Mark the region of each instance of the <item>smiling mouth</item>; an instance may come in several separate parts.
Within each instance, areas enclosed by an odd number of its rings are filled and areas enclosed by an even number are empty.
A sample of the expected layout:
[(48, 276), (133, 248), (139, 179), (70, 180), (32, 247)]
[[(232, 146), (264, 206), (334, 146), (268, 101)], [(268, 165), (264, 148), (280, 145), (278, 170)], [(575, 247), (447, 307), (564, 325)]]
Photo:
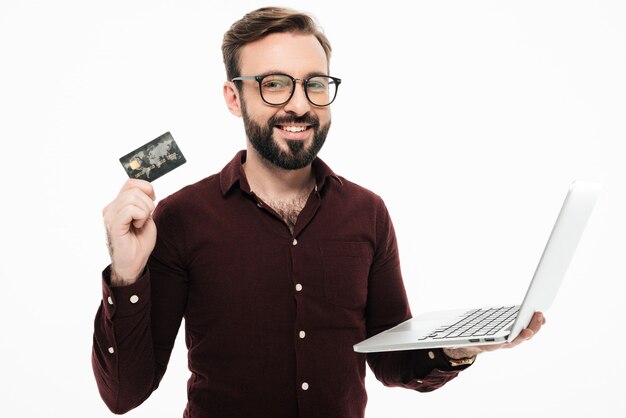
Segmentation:
[(296, 133), (302, 132), (307, 130), (312, 126), (308, 125), (276, 125), (276, 128), (280, 129), (287, 132)]

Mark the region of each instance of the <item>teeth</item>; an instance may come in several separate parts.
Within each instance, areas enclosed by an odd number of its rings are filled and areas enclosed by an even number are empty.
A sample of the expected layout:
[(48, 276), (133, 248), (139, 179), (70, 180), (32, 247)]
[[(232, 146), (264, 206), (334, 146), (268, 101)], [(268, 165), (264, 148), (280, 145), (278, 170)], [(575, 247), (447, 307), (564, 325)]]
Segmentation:
[(303, 126), (283, 126), (282, 129), (289, 132), (301, 132), (307, 129), (307, 127)]

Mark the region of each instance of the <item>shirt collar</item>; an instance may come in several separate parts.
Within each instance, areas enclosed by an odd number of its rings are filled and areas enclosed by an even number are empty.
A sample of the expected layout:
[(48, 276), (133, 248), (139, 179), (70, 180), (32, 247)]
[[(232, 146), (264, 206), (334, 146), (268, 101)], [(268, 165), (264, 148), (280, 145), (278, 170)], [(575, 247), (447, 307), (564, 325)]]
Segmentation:
[[(222, 194), (225, 195), (233, 188), (235, 184), (239, 182), (239, 187), (243, 190), (249, 193), (250, 189), (243, 168), (243, 164), (246, 159), (246, 150), (240, 150), (235, 156), (220, 172), (220, 182)], [(331, 178), (337, 181), (339, 185), (343, 185), (341, 179), (321, 159), (316, 157), (312, 163), (312, 167), (316, 180), (316, 187), (320, 190), (324, 187), (327, 178)]]

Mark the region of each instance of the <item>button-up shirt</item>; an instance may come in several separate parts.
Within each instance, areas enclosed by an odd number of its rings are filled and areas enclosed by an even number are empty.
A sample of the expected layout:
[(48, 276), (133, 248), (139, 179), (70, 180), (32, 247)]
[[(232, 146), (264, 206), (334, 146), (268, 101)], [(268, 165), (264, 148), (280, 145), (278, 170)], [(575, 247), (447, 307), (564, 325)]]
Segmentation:
[(92, 362), (100, 394), (110, 410), (120, 414), (139, 405), (156, 389), (165, 371), (183, 317), (191, 376), (188, 383), (188, 400), (183, 417), (224, 418), (363, 417), (367, 399), (365, 388), (366, 359), (377, 378), (385, 384), (423, 391), (435, 390), (457, 375), (459, 369), (451, 368), (439, 349), (368, 354), (354, 353), (352, 345), (411, 317), (402, 279), (395, 234), (389, 215), (381, 197), (335, 174), (318, 158), (312, 163), (316, 184), (292, 231), (279, 215), (251, 191), (242, 166), (246, 155), (243, 150), (219, 173), (186, 187), (161, 201), (153, 214), (157, 227), (157, 242), (143, 275), (132, 285), (111, 288), (109, 267), (103, 272), (103, 300), (96, 316)]

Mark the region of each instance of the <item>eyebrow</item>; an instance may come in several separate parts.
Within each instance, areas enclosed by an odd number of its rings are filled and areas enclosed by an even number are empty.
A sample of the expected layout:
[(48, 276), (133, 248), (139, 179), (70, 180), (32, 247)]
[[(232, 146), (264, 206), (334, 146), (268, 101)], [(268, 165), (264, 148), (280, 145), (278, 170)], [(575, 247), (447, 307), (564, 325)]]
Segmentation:
[[(304, 75), (302, 78), (307, 79), (314, 76), (330, 76), (324, 72), (314, 71), (315, 72), (310, 72)], [(270, 70), (256, 75), (263, 76), (264, 76), (272, 74), (279, 74), (290, 75), (286, 72), (281, 70)], [(289, 75), (292, 77), (294, 76)]]

